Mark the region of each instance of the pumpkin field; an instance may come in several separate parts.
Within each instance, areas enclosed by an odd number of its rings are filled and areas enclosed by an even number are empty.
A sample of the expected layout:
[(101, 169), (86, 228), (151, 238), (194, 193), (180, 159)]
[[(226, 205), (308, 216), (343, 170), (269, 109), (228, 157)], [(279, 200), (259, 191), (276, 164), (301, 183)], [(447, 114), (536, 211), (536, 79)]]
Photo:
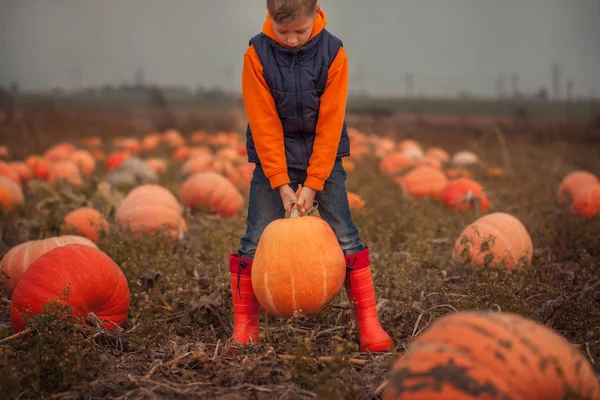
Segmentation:
[[(249, 185), (255, 165), (247, 163), (243, 119), (235, 112), (222, 111), (174, 114), (178, 125), (158, 130), (145, 110), (30, 106), (21, 108), (19, 118), (0, 124), (0, 398), (43, 399), (312, 399), (600, 399), (600, 127), (592, 122), (575, 120), (487, 120), (485, 124), (400, 119), (393, 115), (347, 115), (352, 155), (344, 159), (348, 198), (355, 224), (369, 249), (379, 320), (394, 342), (394, 351), (383, 353), (360, 352), (353, 307), (342, 288), (313, 316), (278, 317), (261, 313), (259, 342), (243, 346), (232, 343), (233, 315), (229, 255), (236, 252), (245, 231)], [(311, 254), (310, 243), (299, 243), (292, 253), (263, 243), (280, 264), (300, 270)], [(320, 218), (318, 206), (301, 218)]]

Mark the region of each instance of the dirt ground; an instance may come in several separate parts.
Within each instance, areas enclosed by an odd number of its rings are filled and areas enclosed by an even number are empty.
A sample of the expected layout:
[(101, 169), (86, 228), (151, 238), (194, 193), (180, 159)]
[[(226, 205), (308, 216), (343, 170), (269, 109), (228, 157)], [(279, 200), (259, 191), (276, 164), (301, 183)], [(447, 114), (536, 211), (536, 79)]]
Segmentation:
[[(493, 210), (512, 213), (527, 227), (534, 245), (533, 265), (509, 273), (496, 269), (472, 269), (451, 263), (451, 251), (461, 230), (478, 216), (474, 212), (460, 213), (449, 210), (435, 200), (407, 200), (391, 179), (378, 173), (378, 160), (372, 156), (356, 162), (356, 169), (348, 174), (347, 188), (363, 197), (367, 206), (352, 213), (364, 241), (370, 246), (380, 319), (394, 340), (396, 351), (387, 355), (359, 353), (354, 317), (343, 291), (315, 317), (288, 319), (268, 318), (268, 330), (261, 317), (262, 344), (247, 346), (232, 352), (229, 340), (233, 324), (227, 255), (236, 250), (244, 230), (245, 210), (234, 220), (226, 220), (204, 213), (185, 215), (189, 230), (187, 237), (174, 245), (158, 238), (135, 240), (121, 232), (103, 236), (97, 245), (124, 270), (132, 294), (128, 321), (121, 331), (108, 332), (94, 327), (70, 326), (43, 314), (34, 321), (34, 333), (0, 344), (0, 398), (60, 399), (83, 398), (139, 399), (168, 398), (230, 399), (377, 398), (382, 393), (388, 371), (398, 355), (439, 316), (460, 310), (485, 309), (515, 312), (552, 327), (581, 349), (600, 374), (600, 218), (587, 220), (572, 214), (569, 209), (559, 206), (556, 194), (562, 177), (578, 168), (600, 175), (600, 132), (585, 124), (524, 124), (503, 128), (509, 159), (504, 159), (497, 138), (489, 129), (436, 126), (403, 126), (391, 119), (348, 118), (349, 124), (368, 134), (390, 135), (396, 139), (413, 137), (425, 147), (441, 146), (451, 153), (466, 148), (478, 153), (487, 166), (505, 167), (505, 177), (489, 177), (481, 167), (472, 168), (473, 177), (483, 185), (493, 204)], [(73, 112), (27, 110), (20, 121), (2, 126), (2, 139), (13, 151), (15, 159), (42, 152), (56, 142), (97, 135), (105, 138), (106, 150), (115, 136), (141, 136), (148, 133), (119, 114), (87, 112), (85, 119)], [(0, 257), (19, 242), (55, 235), (65, 214), (93, 199), (96, 185), (103, 172), (101, 167), (85, 187), (70, 195), (36, 208), (47, 194), (26, 189), (26, 208), (1, 218)], [(182, 128), (183, 135), (208, 125), (212, 129), (232, 129), (236, 121), (203, 115)], [(181, 162), (173, 160), (160, 182), (179, 195)], [(12, 335), (9, 312), (10, 300), (2, 297), (0, 301), (0, 339)], [(150, 154), (171, 156), (164, 148)]]

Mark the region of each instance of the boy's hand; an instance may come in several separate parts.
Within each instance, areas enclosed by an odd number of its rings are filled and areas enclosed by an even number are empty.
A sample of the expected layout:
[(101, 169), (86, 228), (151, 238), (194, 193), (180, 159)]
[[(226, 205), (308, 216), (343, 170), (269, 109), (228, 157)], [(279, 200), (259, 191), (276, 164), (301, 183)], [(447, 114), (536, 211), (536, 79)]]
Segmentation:
[(303, 186), (300, 192), (300, 194), (294, 208), (298, 209), (302, 216), (306, 212), (312, 207), (316, 192), (316, 191), (310, 188)]
[(292, 205), (297, 204), (298, 200), (294, 191), (289, 184), (285, 184), (279, 187), (279, 191), (282, 201), (284, 207), (287, 213), (291, 213)]

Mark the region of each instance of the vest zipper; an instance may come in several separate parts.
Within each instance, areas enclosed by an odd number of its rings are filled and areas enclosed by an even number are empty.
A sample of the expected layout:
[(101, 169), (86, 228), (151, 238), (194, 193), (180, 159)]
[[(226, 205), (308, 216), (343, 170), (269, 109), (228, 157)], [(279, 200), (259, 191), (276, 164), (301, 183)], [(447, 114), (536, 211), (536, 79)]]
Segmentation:
[(297, 110), (299, 119), (299, 123), (300, 133), (303, 133), (303, 128), (302, 105), (302, 95), (300, 91), (300, 81), (299, 64), (298, 53), (294, 51), (293, 56), (294, 63), (296, 70), (296, 82), (297, 104)]

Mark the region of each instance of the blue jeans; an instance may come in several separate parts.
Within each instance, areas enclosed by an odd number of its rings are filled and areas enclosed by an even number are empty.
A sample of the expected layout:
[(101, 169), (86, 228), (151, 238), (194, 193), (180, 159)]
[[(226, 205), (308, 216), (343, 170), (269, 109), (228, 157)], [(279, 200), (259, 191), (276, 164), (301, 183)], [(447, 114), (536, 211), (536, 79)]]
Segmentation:
[[(318, 210), (321, 218), (331, 226), (345, 255), (354, 254), (367, 248), (360, 238), (358, 230), (353, 221), (348, 201), (345, 182), (347, 174), (339, 157), (335, 162), (331, 174), (325, 183), (322, 191), (317, 191), (315, 199), (318, 203)], [(270, 222), (285, 217), (285, 211), (278, 189), (271, 189), (270, 183), (266, 176), (260, 164), (256, 165), (251, 181), (248, 210), (246, 234), (240, 239), (241, 246), (238, 252), (238, 257), (242, 258), (253, 259), (262, 232)], [(289, 168), (288, 173), (290, 180), (290, 185), (295, 192), (299, 184), (303, 184), (307, 176), (305, 170)]]

